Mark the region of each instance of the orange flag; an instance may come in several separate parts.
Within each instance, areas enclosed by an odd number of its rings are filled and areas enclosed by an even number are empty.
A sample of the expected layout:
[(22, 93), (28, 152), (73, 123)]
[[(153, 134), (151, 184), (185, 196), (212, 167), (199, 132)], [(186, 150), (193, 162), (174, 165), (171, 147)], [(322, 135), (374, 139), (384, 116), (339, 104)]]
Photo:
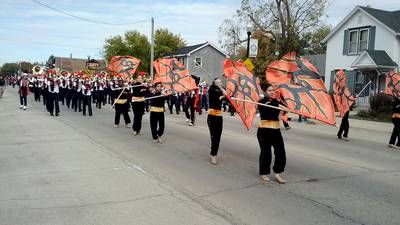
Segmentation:
[(386, 83), (385, 94), (387, 94), (395, 97), (396, 98), (400, 98), (400, 74), (393, 71), (391, 71), (387, 74), (386, 79)]
[(174, 90), (177, 92), (183, 92), (191, 90), (197, 89), (197, 85), (196, 85), (195, 81), (190, 74), (188, 69), (181, 63), (177, 59), (173, 58), (162, 58), (157, 60), (153, 63), (156, 73), (154, 78), (153, 83), (161, 82), (165, 86), (167, 90)]
[(140, 60), (134, 57), (130, 56), (113, 56), (109, 64), (109, 70), (114, 73), (119, 75), (120, 76), (124, 79), (130, 79), (135, 73), (139, 65), (140, 61)]
[(327, 92), (324, 82), (321, 78), (316, 68), (306, 59), (297, 56), (295, 52), (292, 52), (285, 55), (281, 60), (271, 63), (266, 70), (266, 80), (280, 91), (287, 106), (292, 112), (306, 117), (318, 120), (331, 125), (335, 124), (335, 115), (334, 106), (332, 100)]
[(226, 59), (224, 63), (224, 73), (227, 81), (226, 85), (227, 97), (230, 102), (234, 107), (240, 116), (245, 126), (248, 130), (251, 128), (255, 115), (257, 111), (257, 105), (250, 103), (232, 99), (232, 98), (236, 98), (250, 101), (254, 102), (258, 102), (259, 98), (260, 88), (260, 82), (258, 78), (252, 74), (242, 62), (236, 62), (229, 59)]
[(346, 76), (343, 68), (336, 73), (335, 81), (333, 85), (334, 97), (335, 102), (341, 117), (343, 118), (343, 117), (347, 111), (349, 111), (356, 98), (349, 90), (346, 84)]

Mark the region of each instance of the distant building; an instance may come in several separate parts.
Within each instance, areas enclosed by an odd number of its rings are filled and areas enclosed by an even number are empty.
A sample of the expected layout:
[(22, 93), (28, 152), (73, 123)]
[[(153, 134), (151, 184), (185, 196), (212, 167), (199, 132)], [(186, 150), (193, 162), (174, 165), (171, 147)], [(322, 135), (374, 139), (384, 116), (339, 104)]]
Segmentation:
[(89, 68), (93, 70), (105, 70), (106, 68), (106, 63), (104, 60), (86, 59), (71, 58), (61, 57), (55, 57), (55, 68), (57, 68), (61, 70), (66, 70), (70, 72), (73, 72), (85, 70)]
[(365, 7), (357, 6), (341, 21), (323, 41), (327, 43), (326, 76), (325, 80), (327, 87), (332, 88), (336, 72), (340, 69), (345, 69), (347, 77), (347, 84), (349, 88), (354, 94), (358, 94), (367, 83), (371, 80), (371, 85), (367, 88), (357, 100), (357, 104), (364, 106), (369, 106), (369, 96), (379, 93), (385, 89), (385, 77), (388, 71), (393, 70), (398, 70), (400, 62), (400, 10), (396, 11), (388, 11)]
[(175, 51), (166, 57), (172, 57), (176, 58), (188, 68), (191, 74), (200, 77), (201, 80), (205, 80), (209, 83), (215, 78), (222, 76), (223, 72), (223, 67), (224, 61), (228, 56), (225, 52), (214, 45), (208, 42), (200, 44), (184, 47)]

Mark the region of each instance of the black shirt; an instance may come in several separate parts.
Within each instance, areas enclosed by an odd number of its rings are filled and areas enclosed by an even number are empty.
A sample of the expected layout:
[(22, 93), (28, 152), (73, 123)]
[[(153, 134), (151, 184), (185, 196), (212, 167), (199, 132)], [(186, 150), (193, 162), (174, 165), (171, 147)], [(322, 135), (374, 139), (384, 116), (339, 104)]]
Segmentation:
[[(152, 99), (151, 100), (151, 106), (158, 107), (163, 107), (165, 106), (165, 102), (166, 98), (164, 95), (164, 97), (160, 97)], [(161, 92), (158, 92), (153, 95), (154, 96), (160, 96), (161, 94)]]
[(123, 93), (122, 94), (121, 93), (122, 90), (120, 89), (116, 90), (113, 90), (113, 96), (116, 100), (117, 99), (119, 95), (121, 94), (120, 98), (118, 99), (122, 100), (129, 99), (129, 93), (127, 89), (124, 89)]
[[(262, 120), (268, 120), (279, 121), (279, 118), (280, 110), (271, 108), (269, 107), (259, 105), (258, 107), (261, 119)], [(264, 97), (263, 99), (259, 100), (259, 103), (265, 104), (277, 107), (279, 106), (279, 102), (275, 99), (271, 99)]]
[(396, 99), (393, 103), (393, 113), (400, 113), (400, 100)]
[[(148, 89), (144, 86), (140, 86), (136, 87), (132, 87), (132, 96), (137, 97), (145, 97), (148, 91)], [(141, 85), (143, 84), (139, 82), (135, 82), (133, 85), (134, 86)]]
[(220, 88), (215, 85), (211, 85), (209, 91), (208, 89), (209, 101), (209, 108), (217, 110), (221, 110), (222, 102), (223, 101), (219, 98), (224, 95), (223, 94), (223, 93), (220, 89)]

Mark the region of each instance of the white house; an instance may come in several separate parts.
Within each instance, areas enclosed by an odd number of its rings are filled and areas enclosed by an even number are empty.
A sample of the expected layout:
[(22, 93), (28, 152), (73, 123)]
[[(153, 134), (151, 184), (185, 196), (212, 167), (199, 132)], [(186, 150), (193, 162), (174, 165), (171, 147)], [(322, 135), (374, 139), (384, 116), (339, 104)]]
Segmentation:
[(327, 43), (327, 53), (325, 75), (325, 84), (331, 91), (337, 69), (346, 69), (347, 83), (350, 89), (353, 93), (358, 94), (367, 83), (371, 80), (371, 85), (361, 94), (358, 100), (358, 104), (362, 106), (369, 106), (368, 102), (369, 96), (384, 90), (385, 86), (385, 75), (390, 70), (398, 70), (400, 62), (400, 10), (396, 11), (386, 11), (367, 7), (357, 6), (341, 21), (323, 41)]

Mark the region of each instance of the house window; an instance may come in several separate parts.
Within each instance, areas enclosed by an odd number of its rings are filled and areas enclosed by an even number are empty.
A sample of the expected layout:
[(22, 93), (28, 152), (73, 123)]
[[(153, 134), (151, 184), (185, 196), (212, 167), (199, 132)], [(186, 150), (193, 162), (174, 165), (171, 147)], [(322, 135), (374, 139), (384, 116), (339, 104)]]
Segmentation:
[(185, 58), (183, 57), (181, 58), (179, 58), (179, 62), (183, 64), (184, 66), (185, 64)]
[(368, 44), (369, 34), (368, 29), (362, 29), (361, 31), (360, 29), (359, 42), (358, 53), (362, 53), (361, 52), (368, 49)]
[(200, 57), (196, 57), (195, 60), (195, 67), (199, 67), (202, 66), (202, 58)]
[(351, 54), (357, 54), (358, 40), (358, 30), (353, 30), (355, 31), (350, 31), (349, 44), (349, 49), (348, 53)]

